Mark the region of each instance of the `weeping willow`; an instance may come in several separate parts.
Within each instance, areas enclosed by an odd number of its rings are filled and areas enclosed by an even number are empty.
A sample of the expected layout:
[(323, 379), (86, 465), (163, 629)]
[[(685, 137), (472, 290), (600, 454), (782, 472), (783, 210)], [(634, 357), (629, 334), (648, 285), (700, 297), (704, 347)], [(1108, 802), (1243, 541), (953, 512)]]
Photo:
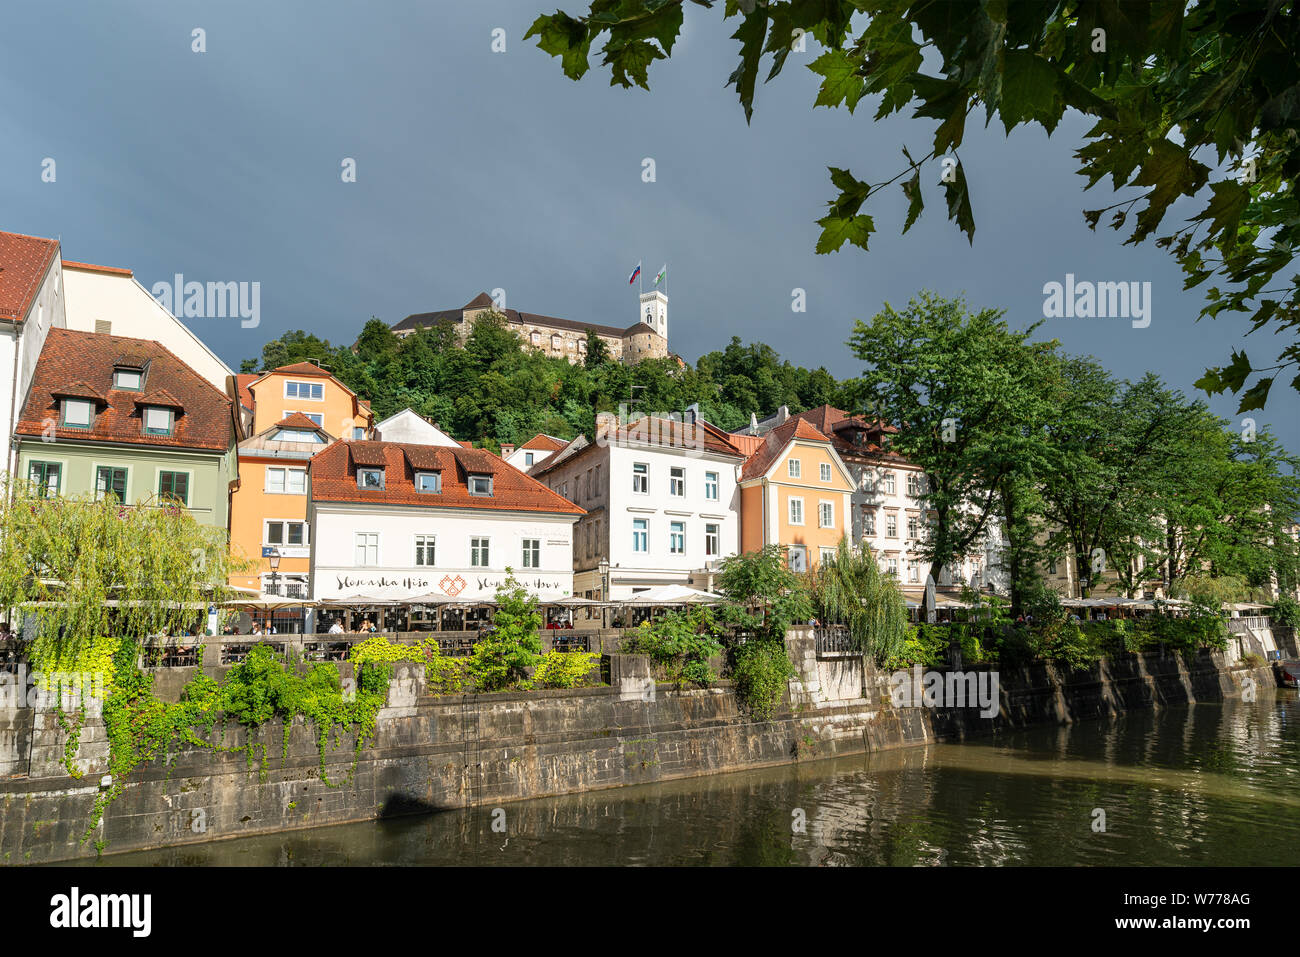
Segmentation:
[(834, 557), (821, 561), (810, 577), (810, 588), (822, 623), (846, 625), (851, 638), (861, 653), (881, 662), (901, 651), (906, 639), (908, 620), (905, 601), (898, 582), (895, 578), (881, 571), (866, 542), (854, 549), (842, 538)]
[(0, 609), (12, 610), (30, 645), (28, 656), (36, 668), (88, 658), (106, 640), (124, 639), (133, 643), (146, 636), (181, 633), (186, 628), (205, 624), (208, 603), (224, 599), (232, 565), (224, 529), (201, 525), (182, 507), (151, 502), (126, 507), (111, 497), (97, 501), (88, 496), (42, 498), (31, 485), (18, 481), (9, 493), (0, 495)]

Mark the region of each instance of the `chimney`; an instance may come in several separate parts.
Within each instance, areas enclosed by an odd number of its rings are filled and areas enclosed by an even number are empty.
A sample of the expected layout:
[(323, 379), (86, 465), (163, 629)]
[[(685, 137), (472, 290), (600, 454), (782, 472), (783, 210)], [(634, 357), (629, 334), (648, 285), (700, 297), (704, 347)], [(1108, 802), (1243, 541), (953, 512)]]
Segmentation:
[(514, 444), (508, 443), (501, 443), (501, 456), (504, 460), (515, 451), (516, 447)]
[(754, 435), (758, 433), (758, 426), (757, 417), (755, 412), (751, 412), (751, 418), (749, 428), (749, 434)]
[(790, 417), (790, 413), (787, 405), (782, 405), (777, 412), (778, 424), (787, 421)]
[(615, 413), (607, 412), (596, 412), (595, 438), (598, 443), (611, 433), (617, 431), (618, 423), (618, 418)]
[(683, 417), (683, 421), (688, 424), (695, 424), (699, 419), (700, 408), (698, 401), (688, 406)]

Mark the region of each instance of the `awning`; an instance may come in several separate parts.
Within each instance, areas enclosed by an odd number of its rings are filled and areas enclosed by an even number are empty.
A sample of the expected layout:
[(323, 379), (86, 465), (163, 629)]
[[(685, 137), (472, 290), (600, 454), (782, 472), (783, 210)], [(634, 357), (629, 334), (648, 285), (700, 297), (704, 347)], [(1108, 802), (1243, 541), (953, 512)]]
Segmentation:
[(616, 602), (614, 604), (645, 606), (707, 604), (716, 604), (725, 600), (722, 596), (715, 593), (694, 589), (683, 585), (673, 584), (658, 587), (634, 594), (631, 598)]

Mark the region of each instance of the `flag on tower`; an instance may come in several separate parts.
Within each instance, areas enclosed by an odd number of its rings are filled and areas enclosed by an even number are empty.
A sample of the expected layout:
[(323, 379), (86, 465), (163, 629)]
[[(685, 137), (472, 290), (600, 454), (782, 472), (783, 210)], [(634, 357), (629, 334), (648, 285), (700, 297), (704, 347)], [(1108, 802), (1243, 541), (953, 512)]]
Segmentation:
[(635, 283), (641, 271), (641, 262), (638, 263), (629, 278), (628, 283), (630, 285)]
[(661, 280), (665, 278), (667, 267), (665, 263), (664, 265), (656, 276), (652, 285), (658, 285)]

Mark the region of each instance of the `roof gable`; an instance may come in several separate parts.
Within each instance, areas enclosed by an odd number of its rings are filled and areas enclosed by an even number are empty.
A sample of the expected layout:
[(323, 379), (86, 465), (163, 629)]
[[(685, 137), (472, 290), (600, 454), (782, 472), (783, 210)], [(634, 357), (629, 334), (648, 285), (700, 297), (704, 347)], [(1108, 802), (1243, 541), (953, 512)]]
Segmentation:
[(44, 279), (59, 250), (59, 241), (0, 231), (0, 318), (22, 323), (30, 311)]

